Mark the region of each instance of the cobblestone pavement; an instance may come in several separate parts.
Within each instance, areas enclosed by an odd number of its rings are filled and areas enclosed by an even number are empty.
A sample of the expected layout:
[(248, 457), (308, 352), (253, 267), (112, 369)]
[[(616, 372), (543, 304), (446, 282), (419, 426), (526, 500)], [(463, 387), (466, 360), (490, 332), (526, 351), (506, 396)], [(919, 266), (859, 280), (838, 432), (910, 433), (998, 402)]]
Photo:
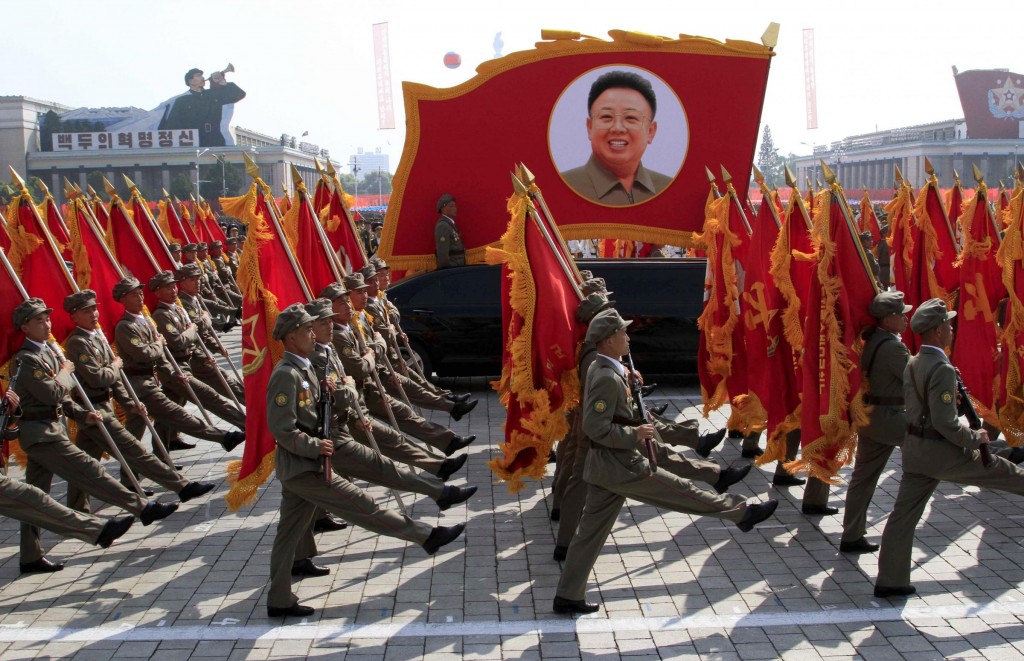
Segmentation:
[[(589, 595), (605, 604), (597, 615), (574, 619), (553, 614), (550, 608), (560, 568), (552, 559), (555, 525), (550, 522), (549, 479), (513, 495), (494, 481), (485, 462), (499, 452), (504, 411), (482, 379), (469, 384), (484, 401), (454, 429), (479, 436), (455, 482), (481, 487), (470, 501), (441, 515), (430, 499), (405, 497), (414, 517), (431, 523), (469, 522), (465, 536), (432, 558), (415, 546), (354, 528), (318, 536), (318, 561), (331, 567), (331, 575), (295, 584), (302, 602), (318, 609), (309, 621), (267, 619), (264, 595), (281, 491), (273, 480), (262, 489), (255, 505), (236, 513), (225, 510), (225, 465), (242, 451), (226, 456), (219, 447), (199, 440), (196, 449), (180, 454), (188, 478), (216, 480), (220, 487), (207, 499), (183, 505), (177, 514), (148, 528), (138, 524), (108, 551), (44, 533), (49, 558), (68, 561), (66, 569), (56, 574), (18, 576), (18, 525), (0, 520), (0, 658), (143, 658), (179, 661), (185, 658), (254, 659), (307, 657), (401, 659), (433, 658), (530, 659), (591, 658), (822, 659), (1024, 658), (1024, 576), (1020, 498), (949, 485), (940, 486), (918, 530), (913, 578), (920, 595), (903, 602), (873, 598), (876, 555), (846, 556), (837, 551), (841, 517), (807, 518), (799, 512), (801, 488), (777, 490), (770, 486), (772, 465), (755, 471), (732, 491), (760, 498), (781, 498), (777, 516), (747, 535), (722, 522), (662, 511), (630, 501), (621, 514), (591, 579)], [(869, 515), (869, 539), (878, 541), (898, 486), (898, 451), (882, 480)], [(697, 417), (698, 388), (683, 385), (659, 388), (650, 401), (669, 401), (669, 415)], [(712, 457), (726, 464), (742, 464), (737, 442), (727, 440)], [(832, 504), (842, 506), (846, 486), (833, 487)], [(726, 420), (717, 412), (701, 426), (709, 431)], [(65, 483), (55, 480), (54, 496), (63, 501)], [(387, 492), (374, 486), (376, 497), (387, 500)]]

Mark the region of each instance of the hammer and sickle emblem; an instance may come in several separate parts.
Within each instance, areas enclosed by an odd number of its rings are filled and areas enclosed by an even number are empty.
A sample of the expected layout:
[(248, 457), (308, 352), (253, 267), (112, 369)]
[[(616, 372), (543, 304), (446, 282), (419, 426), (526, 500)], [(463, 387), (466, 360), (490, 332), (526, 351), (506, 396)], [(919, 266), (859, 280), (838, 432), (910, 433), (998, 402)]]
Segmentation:
[(978, 272), (975, 276), (975, 283), (965, 283), (965, 288), (971, 299), (964, 303), (964, 314), (966, 319), (970, 321), (974, 320), (979, 313), (982, 313), (985, 323), (994, 323), (994, 314), (990, 305), (982, 274)]
[(765, 286), (763, 282), (756, 282), (751, 287), (751, 291), (744, 291), (742, 294), (743, 299), (748, 306), (744, 313), (744, 322), (747, 329), (752, 330), (759, 325), (763, 325), (765, 332), (768, 333), (768, 327), (772, 319), (778, 311), (776, 310), (769, 310), (765, 298)]

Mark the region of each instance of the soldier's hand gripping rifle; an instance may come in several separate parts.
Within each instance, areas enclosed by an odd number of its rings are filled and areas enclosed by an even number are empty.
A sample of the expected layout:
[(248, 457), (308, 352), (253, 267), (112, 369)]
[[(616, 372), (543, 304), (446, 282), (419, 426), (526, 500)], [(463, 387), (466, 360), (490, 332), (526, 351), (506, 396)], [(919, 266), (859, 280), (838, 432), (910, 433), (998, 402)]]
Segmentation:
[[(8, 456), (8, 442), (16, 438), (19, 430), (16, 422), (11, 426), (12, 419), (14, 419), (15, 408), (8, 400), (4, 399), (3, 409), (0, 413), (0, 435), (2, 435), (3, 454), (2, 465), (3, 474), (6, 475), (7, 467), (6, 457)], [(10, 379), (7, 390), (12, 392), (16, 386), (20, 374), (21, 366), (21, 361), (19, 358), (16, 362), (14, 371)]]
[[(969, 429), (976, 430), (983, 428), (983, 422), (970, 398), (969, 393), (964, 384), (958, 371), (956, 373), (956, 387), (959, 400), (958, 413), (967, 417)], [(992, 464), (993, 458), (988, 444), (981, 444), (979, 447), (979, 452), (982, 463), (986, 468)]]
[[(653, 424), (645, 403), (640, 382), (635, 370), (631, 354), (625, 354), (630, 372), (629, 384), (640, 415), (641, 424)], [(644, 439), (644, 446), (647, 457), (652, 469), (657, 467), (656, 455), (654, 448), (654, 441), (651, 439)]]

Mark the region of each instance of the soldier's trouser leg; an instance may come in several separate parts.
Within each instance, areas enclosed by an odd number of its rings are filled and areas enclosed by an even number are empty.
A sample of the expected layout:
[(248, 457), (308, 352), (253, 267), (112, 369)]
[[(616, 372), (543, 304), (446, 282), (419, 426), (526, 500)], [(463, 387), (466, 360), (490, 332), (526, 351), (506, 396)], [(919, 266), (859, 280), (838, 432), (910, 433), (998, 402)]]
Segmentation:
[[(68, 441), (39, 443), (25, 450), (28, 457), (25, 482), (48, 493), (54, 473), (66, 480), (69, 486), (73, 485), (88, 495), (121, 508), (137, 516), (141, 513), (147, 503), (141, 496), (128, 490), (106, 472), (103, 466)], [(39, 528), (23, 523), (21, 535), (21, 550), (23, 562), (32, 562), (43, 555), (39, 539)]]
[(621, 496), (681, 513), (706, 515), (738, 523), (746, 512), (746, 497), (730, 493), (721, 494), (700, 488), (688, 480), (683, 479), (665, 471), (659, 466), (651, 476), (614, 485), (610, 488)]
[[(402, 433), (375, 419), (369, 417), (373, 436), (382, 454), (390, 459), (416, 467), (426, 471), (433, 475), (437, 474), (445, 458), (443, 454), (431, 447), (423, 447), (407, 439)], [(354, 439), (358, 442), (370, 447), (369, 435), (356, 424), (351, 424), (349, 428)]]
[(357, 479), (393, 489), (421, 494), (436, 500), (440, 497), (445, 485), (443, 481), (431, 474), (422, 474), (403, 468), (388, 458), (350, 439), (340, 445), (336, 445), (331, 460), (333, 470), (339, 475), (349, 479)]
[(587, 581), (595, 563), (625, 501), (624, 497), (596, 485), (590, 484), (587, 491), (586, 502), (579, 523), (579, 528), (568, 547), (568, 552), (556, 592), (557, 596), (572, 600), (584, 600)]
[[(394, 415), (400, 431), (421, 440), (443, 452), (447, 449), (455, 437), (455, 433), (449, 429), (438, 424), (428, 421), (414, 412), (410, 407), (395, 399), (389, 397), (388, 402)], [(368, 388), (365, 392), (366, 406), (373, 416), (385, 421), (389, 421), (384, 401), (374, 390)]]
[(422, 387), (427, 389), (433, 393), (446, 397), (452, 395), (452, 391), (441, 387), (435, 384), (419, 373), (415, 368), (410, 365), (408, 377)]
[(104, 525), (104, 521), (94, 516), (78, 513), (61, 505), (40, 489), (29, 484), (0, 475), (0, 515), (21, 521), (36, 531), (34, 540), (29, 540), (29, 556), (25, 555), (25, 538), (23, 533), (22, 555), (20, 561), (27, 564), (40, 559), (43, 555), (39, 540), (38, 529), (41, 527), (66, 537), (71, 537), (91, 544), (95, 544)]
[(879, 479), (890, 457), (895, 446), (877, 442), (868, 437), (861, 435), (858, 441), (854, 466), (847, 493), (841, 542), (855, 542), (865, 536), (867, 512)]
[(309, 557), (307, 548), (302, 555), (297, 555), (297, 549), (306, 535), (312, 538), (311, 526), (316, 506), (287, 488), (286, 483), (282, 483), (282, 496), (278, 526), (272, 549), (270, 561), (270, 584), (267, 601), (268, 607), (289, 607), (297, 603), (298, 599), (291, 591), (291, 569), (295, 559)]
[(827, 506), (829, 495), (829, 485), (819, 479), (808, 476), (802, 501), (802, 506)]
[(421, 385), (405, 375), (399, 374), (398, 377), (404, 389), (412, 404), (428, 409), (441, 411), (450, 413), (455, 406), (455, 403), (445, 398), (443, 395)]
[(786, 436), (786, 449), (785, 460), (777, 462), (774, 477), (786, 476), (791, 475), (784, 467), (784, 463), (795, 460), (800, 447), (801, 441), (800, 430), (792, 430)]
[(678, 422), (672, 421), (662, 417), (655, 416), (655, 426), (663, 442), (672, 445), (688, 447), (692, 449), (697, 447), (700, 439), (699, 424), (696, 420), (686, 420)]
[[(171, 432), (181, 432), (194, 437), (222, 444), (225, 436), (226, 432), (206, 424), (204, 420), (192, 414), (171, 398), (172, 396), (185, 402), (185, 395), (175, 390), (169, 390), (170, 396), (160, 389), (150, 389), (145, 394), (139, 393), (140, 400), (156, 422), (155, 426), (165, 444), (169, 444), (174, 436)], [(145, 423), (134, 414), (129, 413), (129, 428), (137, 428)]]
[(682, 479), (698, 481), (714, 485), (720, 476), (721, 468), (716, 462), (697, 459), (692, 460), (661, 443), (654, 443), (658, 468), (662, 469)]
[[(243, 387), (230, 371), (226, 371), (219, 367), (209, 365), (204, 358), (195, 358), (190, 361), (190, 368), (195, 378), (210, 386), (220, 395), (230, 402), (232, 394), (238, 400), (241, 405), (245, 406), (245, 392)], [(221, 375), (228, 385), (227, 389), (221, 381)]]
[[(551, 489), (552, 493), (552, 509), (560, 510), (563, 496), (569, 480), (572, 475), (577, 445), (577, 440), (575, 435), (571, 430), (563, 440), (559, 441), (556, 450), (556, 467)], [(572, 424), (569, 429), (572, 430)]]
[(876, 585), (887, 587), (902, 587), (910, 585), (911, 561), (915, 530), (927, 504), (940, 480), (921, 474), (904, 472), (902, 478), (894, 507), (886, 523), (882, 538), (879, 556), (879, 571)]
[(571, 474), (567, 482), (561, 501), (559, 527), (556, 542), (557, 546), (568, 547), (576, 533), (587, 500), (589, 487), (582, 477), (584, 470), (586, 457), (589, 450), (589, 440), (585, 444), (581, 442), (577, 445), (574, 462), (571, 467)]
[[(244, 432), (245, 426), (245, 415), (235, 407), (233, 403), (218, 393), (211, 386), (190, 375), (189, 384), (207, 411), (211, 412)], [(182, 383), (176, 379), (171, 379), (166, 382), (165, 386), (180, 397), (187, 396), (187, 391)]]

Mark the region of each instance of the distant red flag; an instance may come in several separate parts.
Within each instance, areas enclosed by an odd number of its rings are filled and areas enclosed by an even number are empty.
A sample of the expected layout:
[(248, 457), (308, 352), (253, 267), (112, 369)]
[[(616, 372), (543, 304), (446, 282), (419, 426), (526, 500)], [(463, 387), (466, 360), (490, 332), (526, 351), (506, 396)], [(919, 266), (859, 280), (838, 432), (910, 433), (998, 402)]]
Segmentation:
[(859, 355), (864, 345), (860, 335), (864, 328), (875, 323), (868, 313), (869, 306), (877, 291), (875, 282), (839, 185), (833, 184), (815, 196), (816, 217), (814, 223), (815, 240), (818, 247), (817, 267), (813, 273), (806, 308), (804, 340), (801, 437), (803, 446), (801, 459), (787, 464), (788, 471), (807, 470), (810, 476), (832, 483), (840, 468), (852, 460), (857, 428), (866, 424), (867, 418), (861, 399), (857, 394), (861, 386)]
[(157, 203), (159, 212), (157, 218), (157, 223), (165, 238), (169, 242), (176, 242), (183, 246), (192, 242), (181, 220), (174, 209), (173, 202), (166, 200), (159, 200)]
[(895, 288), (905, 293), (909, 292), (911, 285), (912, 270), (914, 266), (913, 257), (914, 246), (919, 232), (917, 225), (914, 221), (912, 193), (909, 184), (901, 183), (896, 195), (885, 207), (890, 227), (890, 233), (888, 239), (890, 245)]
[(321, 174), (320, 178), (317, 180), (313, 197), (314, 210), (319, 214), (322, 210), (330, 204), (331, 195), (331, 188), (328, 180), (326, 176)]
[(874, 245), (877, 245), (881, 238), (880, 225), (877, 216), (875, 215), (874, 208), (867, 190), (865, 190), (861, 201), (858, 225), (860, 231), (863, 232), (867, 231), (871, 233)]
[[(487, 464), (513, 493), (521, 489), (525, 478), (541, 479), (546, 472), (547, 459), (553, 442), (568, 432), (565, 414), (579, 404), (580, 388), (575, 361), (577, 345), (586, 330), (575, 321), (575, 312), (580, 300), (571, 272), (567, 274), (559, 260), (557, 248), (547, 242), (539, 218), (532, 215), (533, 204), (524, 192), (510, 198), (508, 204), (511, 220), (501, 242), (502, 249), (488, 249), (488, 261), (504, 263), (511, 278), (508, 288), (503, 286), (503, 309), (507, 306), (511, 319), (505, 328), (504, 346), (508, 348), (506, 367), (501, 384), (509, 389), (500, 393), (507, 410), (504, 452)], [(560, 239), (551, 237), (556, 246)]]
[[(65, 297), (74, 292), (74, 287), (69, 278), (58, 246), (41, 218), (28, 192), (23, 190), (20, 195), (13, 197), (9, 205), (6, 219), (11, 237), (11, 247), (7, 257), (17, 277), (24, 285), (30, 296), (43, 299), (48, 306), (57, 310), (62, 308)], [(55, 314), (51, 317), (52, 327), (51, 334), (62, 344), (74, 328), (68, 316)], [(18, 304), (23, 299), (19, 295)]]
[(25, 336), (18, 327), (13, 327), (13, 313), (16, 307), (24, 300), (19, 288), (15, 273), (4, 251), (0, 251), (0, 296), (0, 321), (4, 328), (10, 329), (0, 340), (0, 370), (6, 377), (10, 377), (11, 373), (9, 362), (22, 344)]
[(100, 326), (109, 341), (113, 342), (113, 333), (117, 322), (123, 315), (123, 307), (113, 299), (113, 287), (122, 277), (119, 265), (115, 262), (102, 236), (89, 217), (84, 201), (76, 197), (69, 201), (67, 217), (75, 279), (79, 289), (91, 289), (96, 292), (100, 319)]
[(964, 200), (964, 192), (958, 176), (954, 182), (954, 186), (946, 191), (945, 200), (945, 206), (947, 210), (949, 221), (954, 230), (959, 231), (959, 225), (958, 220), (961, 213)]
[(56, 242), (61, 252), (62, 257), (66, 260), (70, 259), (70, 250), (68, 245), (70, 240), (66, 227), (59, 208), (51, 194), (47, 191), (46, 196), (42, 204), (38, 208), (40, 216), (44, 218), (51, 235)]
[(1005, 236), (996, 256), (997, 264), (1002, 268), (1002, 283), (1008, 294), (1007, 309), (1002, 337), (1003, 343), (1002, 357), (1004, 362), (1003, 377), (1004, 386), (1000, 398), (999, 425), (1009, 444), (1018, 447), (1024, 444), (1024, 188), (1018, 187), (1015, 191), (1007, 214)]
[[(142, 237), (120, 197), (115, 194), (112, 197), (108, 224), (105, 239), (110, 250), (125, 272), (134, 276), (144, 285), (157, 273), (162, 270), (153, 254)], [(150, 291), (147, 285), (143, 289), (146, 305), (153, 310), (158, 303), (155, 293)]]
[(148, 204), (142, 198), (137, 189), (133, 189), (131, 198), (132, 212), (132, 219), (142, 238), (161, 270), (176, 270), (168, 248), (167, 242), (150, 212)]
[(338, 253), (347, 272), (359, 270), (368, 263), (362, 242), (360, 240), (347, 203), (344, 201), (340, 183), (336, 183), (334, 189), (331, 193), (328, 205), (319, 211), (319, 217), (332, 248)]
[(104, 204), (97, 193), (90, 187), (89, 189), (91, 196), (91, 207), (93, 215), (97, 222), (100, 228), (105, 228), (109, 226), (109, 206)]
[(285, 235), (311, 290), (315, 294), (323, 290), (323, 288), (337, 280), (332, 267), (332, 258), (330, 245), (323, 242), (318, 230), (319, 220), (313, 216), (311, 206), (307, 201), (304, 185), (300, 181), (297, 186), (295, 196), (290, 209), (281, 222)]
[(990, 424), (998, 425), (998, 415), (995, 409), (999, 375), (998, 363), (999, 357), (997, 315), (999, 303), (1007, 294), (1002, 278), (1002, 269), (996, 264), (996, 254), (1000, 245), (999, 228), (987, 202), (987, 187), (981, 182), (973, 199), (966, 203), (960, 217), (961, 231), (964, 243), (957, 264), (959, 268), (959, 295), (956, 309), (958, 313), (952, 360), (960, 371), (964, 383), (976, 401), (978, 411)]
[(227, 214), (240, 219), (248, 228), (237, 274), (237, 281), (243, 293), (243, 375), (246, 394), (246, 437), (242, 461), (231, 461), (227, 468), (230, 489), (225, 498), (230, 509), (235, 510), (254, 502), (258, 489), (273, 472), (276, 445), (266, 420), (266, 398), (269, 381), (274, 366), (283, 354), (283, 345), (272, 338), (272, 331), (281, 310), (294, 303), (306, 303), (312, 298), (301, 274), (292, 269), (287, 242), (274, 221), (276, 210), (269, 209), (263, 182), (257, 178), (246, 195), (238, 198), (221, 198), (221, 205)]
[(218, 240), (224, 244), (227, 238), (208, 202), (204, 200), (197, 207), (196, 214), (203, 224), (206, 230), (206, 234), (209, 238), (207, 243)]

